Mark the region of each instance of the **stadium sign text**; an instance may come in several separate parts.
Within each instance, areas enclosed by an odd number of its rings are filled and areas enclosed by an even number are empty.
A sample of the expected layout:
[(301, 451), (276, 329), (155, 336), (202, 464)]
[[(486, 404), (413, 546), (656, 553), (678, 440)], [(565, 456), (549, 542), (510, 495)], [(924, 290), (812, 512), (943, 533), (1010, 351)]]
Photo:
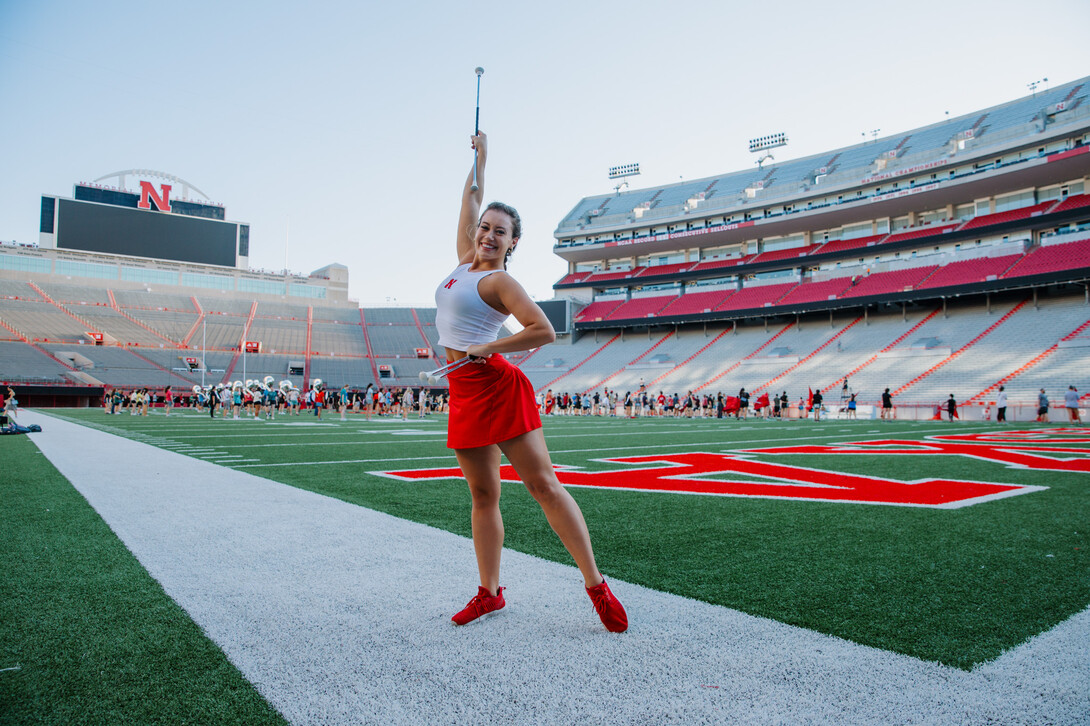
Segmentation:
[[(563, 485), (652, 492), (844, 502), (953, 509), (1002, 498), (1039, 491), (1047, 487), (939, 478), (926, 478), (904, 481), (755, 460), (753, 455), (918, 455), (967, 457), (1024, 469), (1090, 473), (1086, 449), (1051, 445), (1090, 442), (1088, 435), (1079, 439), (1055, 438), (1073, 433), (1064, 429), (1042, 435), (1041, 431), (1007, 432), (997, 440), (994, 434), (975, 434), (932, 437), (926, 440), (878, 440), (826, 446), (803, 446), (754, 449), (718, 453), (700, 452), (611, 458), (594, 461), (625, 466), (606, 471), (583, 471), (578, 467), (556, 466), (556, 474)], [(459, 467), (372, 472), (372, 474), (408, 481), (464, 478)], [(507, 482), (521, 481), (512, 466), (502, 466), (501, 479)], [(728, 479), (732, 475), (750, 477), (757, 480)], [(1047, 455), (1068, 454), (1067, 458)]]

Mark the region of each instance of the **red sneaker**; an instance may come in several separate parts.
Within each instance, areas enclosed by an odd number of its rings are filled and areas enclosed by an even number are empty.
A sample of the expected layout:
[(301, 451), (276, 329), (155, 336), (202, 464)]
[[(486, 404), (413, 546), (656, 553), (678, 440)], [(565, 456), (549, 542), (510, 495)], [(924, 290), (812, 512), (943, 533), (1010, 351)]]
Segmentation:
[(622, 605), (613, 594), (605, 581), (598, 585), (586, 589), (601, 620), (609, 632), (624, 632), (628, 626), (627, 615)]
[(456, 625), (465, 625), (488, 614), (501, 609), (506, 605), (502, 593), (505, 588), (499, 587), (496, 595), (491, 595), (485, 587), (479, 586), (478, 594), (470, 600), (466, 607), (451, 618)]

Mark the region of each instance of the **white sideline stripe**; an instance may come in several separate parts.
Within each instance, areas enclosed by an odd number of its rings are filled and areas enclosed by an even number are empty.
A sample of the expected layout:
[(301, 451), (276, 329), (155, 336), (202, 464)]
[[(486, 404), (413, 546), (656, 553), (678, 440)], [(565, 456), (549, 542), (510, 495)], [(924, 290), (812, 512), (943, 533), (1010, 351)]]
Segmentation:
[[(1090, 609), (969, 673), (615, 580), (610, 584), (627, 606), (632, 624), (626, 635), (607, 634), (597, 621), (575, 568), (504, 550), (508, 608), (485, 623), (455, 629), (448, 619), (475, 591), (477, 579), (472, 543), (463, 537), (28, 411), (25, 418), (44, 427), (30, 439), (74, 485), (164, 589), (220, 647), (269, 702), (294, 724), (547, 723), (1080, 723), (1090, 711)], [(108, 468), (85, 465), (103, 453), (143, 462), (133, 477), (116, 477)]]

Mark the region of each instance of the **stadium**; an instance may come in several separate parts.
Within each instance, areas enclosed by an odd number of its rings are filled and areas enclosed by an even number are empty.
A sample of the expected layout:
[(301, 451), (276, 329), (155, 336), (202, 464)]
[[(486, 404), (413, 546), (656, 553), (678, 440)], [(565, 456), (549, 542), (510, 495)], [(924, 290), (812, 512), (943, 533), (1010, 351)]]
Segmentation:
[[(223, 423), (187, 406), (188, 392), (270, 377), (295, 387), (421, 389), (421, 375), (442, 364), (434, 307), (362, 307), (348, 296), (349, 269), (324, 260), (310, 274), (250, 269), (250, 230), (187, 181), (162, 171), (133, 169), (75, 184), (72, 196), (41, 196), (39, 239), (0, 245), (0, 382), (20, 400), (15, 421), (42, 427), (28, 437), (6, 437), (9, 542), (4, 592), (3, 721), (43, 722), (374, 723), (671, 723), (1085, 723), (1090, 711), (1087, 438), (1061, 404), (1073, 385), (1080, 409), (1090, 397), (1090, 77), (910, 131), (779, 163), (784, 135), (753, 139), (756, 167), (657, 187), (634, 188), (638, 167), (620, 168), (613, 193), (583, 196), (556, 225), (554, 252), (568, 267), (543, 307), (559, 336), (554, 344), (509, 357), (541, 395), (601, 396), (592, 416), (545, 416), (545, 430), (559, 475), (586, 513), (606, 573), (633, 613), (633, 629), (620, 638), (597, 632), (584, 602), (566, 599), (578, 574), (510, 466), (503, 473), (511, 611), (465, 638), (449, 627), (450, 594), (474, 579), (465, 483), (445, 440), (445, 417), (314, 419), (308, 416)], [(143, 416), (104, 416), (106, 393), (172, 387), (179, 405)], [(739, 417), (738, 389), (777, 403)], [(658, 394), (691, 401), (668, 415), (653, 403)], [(1005, 424), (995, 421), (999, 388), (1009, 396)], [(893, 420), (882, 420), (882, 391), (894, 401)], [(1039, 394), (1048, 392), (1052, 418), (1041, 421)], [(643, 393), (652, 405), (624, 407), (626, 397)], [(588, 716), (572, 700), (598, 703)]]

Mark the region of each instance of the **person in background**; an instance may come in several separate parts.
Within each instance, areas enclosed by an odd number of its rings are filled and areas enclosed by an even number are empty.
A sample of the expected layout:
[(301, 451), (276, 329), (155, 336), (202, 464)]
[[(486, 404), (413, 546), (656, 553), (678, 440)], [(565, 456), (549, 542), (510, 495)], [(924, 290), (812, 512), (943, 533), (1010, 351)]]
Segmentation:
[(1065, 407), (1069, 415), (1069, 422), (1073, 424), (1082, 425), (1079, 409), (1079, 396), (1077, 390), (1074, 385), (1070, 385), (1068, 389), (1065, 393)]
[(1038, 397), (1037, 422), (1045, 423), (1049, 423), (1048, 413), (1049, 405), (1049, 401), (1044, 388), (1041, 388)]
[(1005, 391), (1005, 387), (1001, 385), (998, 390), (995, 403), (996, 407), (996, 422), (1007, 422), (1006, 414), (1007, 406), (1007, 395)]
[(892, 414), (893, 408), (892, 397), (890, 393), (890, 389), (887, 387), (882, 394), (882, 409), (880, 418), (886, 420), (892, 419)]

